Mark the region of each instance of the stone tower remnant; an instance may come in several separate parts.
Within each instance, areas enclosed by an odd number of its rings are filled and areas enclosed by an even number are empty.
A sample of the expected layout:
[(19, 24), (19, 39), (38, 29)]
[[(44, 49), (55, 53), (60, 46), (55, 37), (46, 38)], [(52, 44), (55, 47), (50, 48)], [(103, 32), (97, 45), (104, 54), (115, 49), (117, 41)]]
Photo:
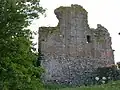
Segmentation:
[(87, 13), (87, 12), (82, 6), (78, 5), (71, 5), (71, 7), (60, 7), (56, 9), (54, 11), (59, 21), (58, 25), (55, 27), (40, 27), (39, 30), (39, 50), (41, 65), (45, 68), (46, 72), (43, 76), (45, 76), (43, 78), (46, 83), (51, 82), (66, 83), (74, 85), (83, 84), (93, 71), (99, 67), (104, 67), (108, 65), (114, 64), (114, 58), (113, 51), (111, 45), (111, 37), (106, 28), (99, 24), (98, 24), (96, 29), (90, 28), (88, 24)]

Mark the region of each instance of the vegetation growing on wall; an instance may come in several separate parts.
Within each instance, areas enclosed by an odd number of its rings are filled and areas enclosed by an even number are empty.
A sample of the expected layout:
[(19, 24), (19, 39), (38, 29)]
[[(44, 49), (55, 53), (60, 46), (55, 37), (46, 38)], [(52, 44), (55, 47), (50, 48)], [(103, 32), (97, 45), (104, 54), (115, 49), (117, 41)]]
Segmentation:
[(71, 12), (72, 10), (74, 12), (75, 11), (84, 13), (88, 13), (87, 12), (82, 6), (76, 5), (71, 5), (71, 7), (64, 7), (62, 6), (56, 9), (58, 11), (62, 14), (66, 14), (68, 10), (69, 11)]
[(40, 27), (39, 32), (41, 34), (41, 38), (42, 40), (40, 41), (46, 41), (45, 38), (46, 40), (49, 36), (54, 35), (60, 34), (60, 31), (58, 26), (54, 27)]

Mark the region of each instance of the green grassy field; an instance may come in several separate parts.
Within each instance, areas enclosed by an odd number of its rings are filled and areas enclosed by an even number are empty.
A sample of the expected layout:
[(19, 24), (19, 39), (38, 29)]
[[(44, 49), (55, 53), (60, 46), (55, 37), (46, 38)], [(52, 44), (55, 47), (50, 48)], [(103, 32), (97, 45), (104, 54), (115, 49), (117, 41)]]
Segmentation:
[(109, 84), (96, 85), (92, 86), (88, 86), (74, 87), (75, 88), (71, 87), (61, 86), (55, 85), (51, 85), (47, 86), (45, 90), (120, 90), (120, 81), (116, 81), (112, 82), (107, 83)]

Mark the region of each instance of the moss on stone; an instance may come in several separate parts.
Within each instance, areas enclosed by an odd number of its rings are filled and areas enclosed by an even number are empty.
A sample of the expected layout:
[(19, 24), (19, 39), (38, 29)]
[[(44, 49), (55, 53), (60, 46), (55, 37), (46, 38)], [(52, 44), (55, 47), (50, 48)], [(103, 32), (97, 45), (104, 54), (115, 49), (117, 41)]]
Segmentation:
[(41, 35), (47, 37), (53, 34), (57, 34), (60, 33), (59, 28), (60, 27), (41, 27), (40, 29)]
[(68, 12), (73, 12), (71, 11), (76, 12), (81, 12), (87, 14), (87, 12), (82, 6), (78, 5), (71, 5), (71, 7), (64, 7), (62, 6), (56, 9), (55, 8), (55, 13), (56, 11), (60, 13), (65, 14)]
[(95, 38), (96, 36), (96, 41), (99, 42), (103, 42), (104, 40), (105, 35), (104, 37), (104, 31), (100, 29), (99, 30), (95, 30), (94, 33)]

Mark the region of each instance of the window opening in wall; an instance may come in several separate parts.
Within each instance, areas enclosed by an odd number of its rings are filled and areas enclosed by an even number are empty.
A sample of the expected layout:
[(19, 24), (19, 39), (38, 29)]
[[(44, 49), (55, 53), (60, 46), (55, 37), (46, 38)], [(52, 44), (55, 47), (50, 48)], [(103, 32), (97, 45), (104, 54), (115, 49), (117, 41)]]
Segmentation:
[(43, 41), (45, 41), (45, 39), (40, 40)]
[(87, 37), (87, 43), (91, 43), (91, 38), (88, 34)]

